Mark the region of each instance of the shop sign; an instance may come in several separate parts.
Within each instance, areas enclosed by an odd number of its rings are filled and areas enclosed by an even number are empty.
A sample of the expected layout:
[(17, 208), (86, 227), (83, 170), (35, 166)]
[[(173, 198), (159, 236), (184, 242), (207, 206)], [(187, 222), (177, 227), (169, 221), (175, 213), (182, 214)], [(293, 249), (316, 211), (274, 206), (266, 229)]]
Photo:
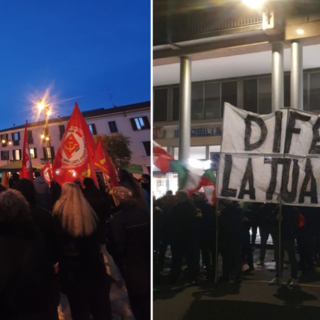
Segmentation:
[[(222, 133), (220, 126), (215, 128), (199, 128), (191, 129), (191, 134), (190, 132), (191, 137), (197, 137), (216, 136), (220, 136)], [(177, 138), (179, 137), (179, 130), (177, 129), (178, 130), (174, 130), (174, 137)]]

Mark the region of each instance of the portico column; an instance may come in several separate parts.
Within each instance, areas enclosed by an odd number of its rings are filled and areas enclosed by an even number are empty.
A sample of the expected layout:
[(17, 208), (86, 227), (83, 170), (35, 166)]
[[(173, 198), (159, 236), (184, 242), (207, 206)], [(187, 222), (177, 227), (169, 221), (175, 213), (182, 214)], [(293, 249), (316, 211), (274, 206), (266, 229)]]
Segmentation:
[(302, 61), (303, 54), (302, 45), (299, 40), (294, 40), (291, 44), (291, 97), (290, 95), (291, 103), (291, 107), (298, 109), (303, 110), (303, 59)]
[(283, 56), (283, 45), (280, 41), (272, 44), (272, 112), (277, 111), (284, 107), (284, 79)]
[(186, 57), (180, 57), (180, 106), (179, 129), (179, 161), (186, 163), (188, 162), (190, 151), (190, 142), (191, 120), (191, 62), (190, 58)]

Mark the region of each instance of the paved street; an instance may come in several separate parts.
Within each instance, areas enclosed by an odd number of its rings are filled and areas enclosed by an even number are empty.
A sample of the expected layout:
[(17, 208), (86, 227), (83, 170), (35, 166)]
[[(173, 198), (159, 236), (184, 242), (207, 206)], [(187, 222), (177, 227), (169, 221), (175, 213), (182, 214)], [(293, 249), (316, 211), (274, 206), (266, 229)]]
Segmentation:
[[(192, 286), (182, 283), (174, 286), (164, 285), (166, 284), (156, 286), (154, 292), (154, 320), (189, 320), (198, 319), (204, 320), (221, 319), (225, 320), (230, 319), (270, 319), (274, 320), (281, 319), (319, 319), (320, 315), (320, 274), (314, 273), (301, 277), (299, 287), (292, 289), (287, 287), (285, 282), (289, 280), (289, 268), (285, 268), (283, 280), (284, 286), (280, 288), (276, 286), (269, 286), (268, 283), (275, 275), (274, 264), (272, 261), (272, 252), (268, 250), (267, 261), (268, 261), (264, 267), (255, 265), (255, 270), (253, 274), (245, 277), (241, 285), (229, 284), (229, 283), (217, 285), (207, 283), (203, 278), (196, 286)], [(259, 252), (256, 249), (254, 257), (258, 257)]]

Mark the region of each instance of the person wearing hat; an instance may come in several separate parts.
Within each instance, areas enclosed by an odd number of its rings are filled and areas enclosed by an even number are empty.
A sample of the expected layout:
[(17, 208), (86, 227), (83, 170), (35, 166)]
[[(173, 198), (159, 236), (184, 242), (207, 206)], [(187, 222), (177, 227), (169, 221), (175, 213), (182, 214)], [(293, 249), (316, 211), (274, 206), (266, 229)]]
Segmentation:
[(114, 187), (110, 192), (110, 195), (114, 196), (119, 202), (118, 212), (110, 219), (109, 223), (108, 236), (110, 244), (108, 250), (112, 255), (126, 283), (131, 306), (136, 320), (145, 320), (150, 319), (150, 226), (150, 216), (147, 211), (139, 207), (136, 199), (133, 195), (132, 191), (122, 186)]

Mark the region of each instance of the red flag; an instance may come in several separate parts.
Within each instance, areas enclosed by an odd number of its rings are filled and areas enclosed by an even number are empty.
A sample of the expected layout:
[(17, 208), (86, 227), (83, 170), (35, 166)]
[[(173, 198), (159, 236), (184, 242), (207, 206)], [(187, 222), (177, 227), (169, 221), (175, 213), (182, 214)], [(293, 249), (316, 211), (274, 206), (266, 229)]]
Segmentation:
[(41, 174), (46, 182), (51, 186), (52, 179), (53, 179), (51, 166), (50, 165), (49, 160), (43, 168), (42, 167)]
[(28, 138), (27, 129), (28, 121), (26, 121), (25, 131), (24, 136), (23, 153), (22, 164), (22, 168), (20, 178), (26, 178), (32, 180), (33, 180), (33, 171), (32, 166), (31, 159), (28, 142)]
[(116, 169), (103, 145), (100, 138), (99, 139), (96, 148), (96, 154), (94, 157), (94, 166), (98, 169), (100, 170), (108, 176), (109, 175), (111, 188), (112, 188), (118, 185), (118, 181)]
[(154, 143), (153, 150), (153, 156), (158, 158), (154, 161), (154, 165), (162, 171), (162, 173), (166, 173), (169, 171), (170, 167), (170, 162), (174, 160), (174, 158), (160, 146)]
[(95, 148), (94, 140), (87, 124), (80, 111), (77, 103), (75, 103), (74, 109), (68, 123), (52, 166), (54, 179), (62, 186), (64, 182), (73, 182), (78, 179), (81, 183), (87, 177), (92, 178), (97, 186), (98, 186), (97, 178), (93, 166), (93, 159)]
[(3, 172), (2, 175), (2, 185), (6, 188), (8, 189), (9, 187), (8, 178), (8, 174), (7, 172)]

